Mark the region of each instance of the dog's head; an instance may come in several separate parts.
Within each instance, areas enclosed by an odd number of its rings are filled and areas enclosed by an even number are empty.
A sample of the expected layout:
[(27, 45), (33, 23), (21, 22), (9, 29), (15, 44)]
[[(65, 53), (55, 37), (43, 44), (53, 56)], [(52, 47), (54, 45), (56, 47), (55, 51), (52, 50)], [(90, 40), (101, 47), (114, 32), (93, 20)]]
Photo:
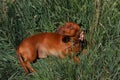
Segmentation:
[(57, 28), (56, 33), (57, 33), (71, 37), (73, 37), (80, 40), (80, 41), (84, 41), (85, 40), (84, 31), (80, 28), (82, 27), (77, 24), (72, 22), (66, 22), (68, 23), (64, 23), (66, 24)]

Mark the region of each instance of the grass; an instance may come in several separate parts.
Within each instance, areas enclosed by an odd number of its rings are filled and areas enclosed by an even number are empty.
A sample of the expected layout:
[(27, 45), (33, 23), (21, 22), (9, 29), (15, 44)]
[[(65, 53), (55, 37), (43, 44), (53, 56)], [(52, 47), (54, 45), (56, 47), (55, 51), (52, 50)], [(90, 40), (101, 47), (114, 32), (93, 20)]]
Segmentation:
[[(90, 0), (92, 1), (84, 0), (18, 0), (1, 0), (0, 3), (0, 79), (3, 80), (119, 80), (120, 78), (120, 23), (120, 12), (119, 8), (120, 6), (120, 1), (118, 0)], [(88, 54), (84, 55), (82, 53), (79, 57), (81, 62), (79, 65), (73, 62), (73, 60), (72, 60), (67, 57), (64, 59), (60, 59), (53, 57), (49, 57), (45, 59), (38, 59), (36, 63), (32, 64), (32, 65), (37, 71), (37, 73), (32, 73), (26, 76), (16, 56), (16, 49), (22, 39), (26, 37), (34, 34), (40, 32), (54, 32), (58, 25), (63, 25), (66, 21), (70, 21), (83, 24), (82, 28), (87, 31), (86, 32), (86, 36), (88, 43), (88, 48), (87, 46)]]

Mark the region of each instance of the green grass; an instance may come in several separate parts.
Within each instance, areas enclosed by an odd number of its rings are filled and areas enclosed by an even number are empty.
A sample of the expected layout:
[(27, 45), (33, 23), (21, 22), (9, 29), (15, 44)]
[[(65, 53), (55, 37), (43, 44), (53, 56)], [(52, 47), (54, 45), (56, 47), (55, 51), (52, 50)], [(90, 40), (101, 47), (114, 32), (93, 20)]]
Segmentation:
[[(118, 0), (15, 0), (15, 2), (12, 1), (14, 0), (1, 0), (0, 3), (0, 80), (119, 80), (120, 78), (120, 8), (119, 10), (120, 5), (120, 1)], [(87, 46), (88, 54), (86, 55), (81, 54), (79, 57), (81, 62), (79, 65), (75, 63), (71, 58), (70, 60), (67, 56), (65, 59), (60, 59), (53, 57), (49, 57), (45, 59), (38, 59), (36, 63), (32, 64), (32, 66), (36, 69), (37, 73), (32, 73), (28, 75), (25, 75), (24, 71), (19, 62), (16, 55), (16, 49), (22, 39), (26, 37), (34, 34), (40, 32), (54, 32), (58, 25), (62, 25), (66, 22), (70, 21), (83, 24), (82, 28), (87, 31), (86, 36), (88, 43), (88, 48)]]

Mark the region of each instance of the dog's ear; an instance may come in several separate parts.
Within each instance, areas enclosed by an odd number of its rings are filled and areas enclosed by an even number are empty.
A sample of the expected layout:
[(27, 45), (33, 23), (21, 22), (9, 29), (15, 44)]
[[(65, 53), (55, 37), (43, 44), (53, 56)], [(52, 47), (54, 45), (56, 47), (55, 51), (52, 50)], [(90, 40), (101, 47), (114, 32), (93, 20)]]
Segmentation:
[(66, 43), (70, 41), (70, 37), (68, 36), (64, 36), (62, 39), (63, 42)]

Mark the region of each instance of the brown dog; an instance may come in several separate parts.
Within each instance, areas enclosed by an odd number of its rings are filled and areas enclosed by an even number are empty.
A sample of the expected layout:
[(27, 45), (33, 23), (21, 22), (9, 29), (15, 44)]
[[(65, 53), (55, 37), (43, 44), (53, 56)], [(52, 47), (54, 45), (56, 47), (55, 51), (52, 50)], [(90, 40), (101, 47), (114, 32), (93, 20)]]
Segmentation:
[[(79, 25), (73, 22), (67, 22), (67, 23), (65, 23), (66, 24), (57, 28), (56, 33), (62, 34), (61, 35), (67, 35), (67, 36), (70, 36), (71, 39), (72, 39), (73, 42), (75, 43), (72, 46), (73, 48), (72, 48), (72, 52), (77, 53), (77, 52), (82, 51), (83, 48), (85, 47), (83, 45), (86, 44), (86, 39), (85, 40), (84, 31), (81, 29), (81, 26), (79, 26)], [(79, 58), (77, 58), (77, 56), (74, 57), (74, 61), (79, 62)], [(78, 55), (76, 54), (76, 55)]]
[(79, 50), (76, 50), (78, 49), (72, 48), (73, 43), (74, 44), (73, 40), (72, 42), (69, 36), (65, 36), (60, 34), (54, 33), (40, 33), (35, 35), (34, 35), (27, 38), (22, 41), (17, 49), (17, 52), (18, 58), (20, 62), (26, 73), (27, 75), (30, 72), (34, 72), (35, 70), (30, 66), (30, 62), (31, 63), (37, 59), (38, 58), (46, 58), (46, 57), (51, 55), (54, 56), (58, 57), (63, 58), (68, 55), (71, 56), (75, 54), (74, 52)]

